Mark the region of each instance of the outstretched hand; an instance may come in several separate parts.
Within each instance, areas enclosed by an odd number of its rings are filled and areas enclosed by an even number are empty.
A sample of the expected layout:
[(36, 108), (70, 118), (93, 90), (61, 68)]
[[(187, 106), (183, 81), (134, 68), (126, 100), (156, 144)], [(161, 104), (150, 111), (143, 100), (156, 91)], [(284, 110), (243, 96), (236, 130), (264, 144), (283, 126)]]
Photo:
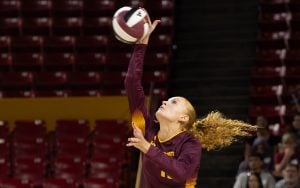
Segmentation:
[(137, 127), (134, 124), (132, 125), (133, 129), (133, 136), (135, 137), (128, 138), (128, 144), (127, 142), (126, 146), (130, 147), (132, 146), (138, 149), (144, 153), (147, 153), (150, 147), (150, 144), (144, 137), (142, 130)]
[[(148, 23), (150, 28), (149, 29), (148, 33), (144, 36), (146, 37), (141, 38), (138, 42), (137, 40), (137, 44), (148, 44), (149, 38), (151, 34), (155, 29), (156, 27), (160, 22), (160, 20), (156, 20), (152, 23), (150, 18), (148, 13), (146, 17), (146, 19), (145, 17), (147, 23)], [(145, 8), (144, 11), (146, 11)]]

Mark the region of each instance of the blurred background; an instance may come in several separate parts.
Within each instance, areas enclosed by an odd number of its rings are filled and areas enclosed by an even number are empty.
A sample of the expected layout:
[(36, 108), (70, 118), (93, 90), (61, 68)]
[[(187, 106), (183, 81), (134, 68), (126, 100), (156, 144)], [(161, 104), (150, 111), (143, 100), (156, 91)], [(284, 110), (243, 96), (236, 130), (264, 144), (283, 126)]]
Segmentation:
[(255, 153), (259, 153), (264, 156), (262, 169), (270, 173), (276, 182), (284, 179), (284, 166), (277, 168), (286, 154), (284, 147), (292, 140), (293, 151), (288, 160), (298, 165), (300, 161), (298, 149), (300, 137), (300, 108), (298, 102), (300, 91), (300, 0), (225, 0), (221, 1), (213, 0), (190, 1), (176, 0), (7, 0), (0, 0), (0, 187), (21, 188), (32, 187), (55, 188), (63, 187), (102, 188), (134, 188), (138, 157), (138, 150), (125, 148), (125, 144), (130, 134), (130, 116), (123, 83), (133, 46), (117, 41), (113, 35), (111, 22), (114, 11), (123, 6), (140, 6), (146, 8), (152, 19), (161, 19), (161, 22), (151, 37), (145, 60), (143, 83), (150, 111), (154, 111), (163, 99), (173, 96), (184, 96), (193, 103), (200, 119), (211, 111), (219, 111), (229, 118), (235, 118), (263, 127), (252, 137), (241, 139), (231, 146), (222, 150), (203, 152), (197, 187), (202, 188), (232, 188), (237, 176), (244, 172), (252, 172), (248, 157)]

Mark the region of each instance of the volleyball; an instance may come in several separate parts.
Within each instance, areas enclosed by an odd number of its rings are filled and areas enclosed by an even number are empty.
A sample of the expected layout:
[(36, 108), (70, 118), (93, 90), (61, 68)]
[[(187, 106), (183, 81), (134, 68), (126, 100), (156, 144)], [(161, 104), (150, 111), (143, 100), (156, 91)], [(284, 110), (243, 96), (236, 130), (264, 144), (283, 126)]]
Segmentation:
[(117, 10), (114, 15), (112, 21), (112, 25), (115, 37), (120, 41), (125, 43), (132, 44), (136, 42), (147, 34), (149, 30), (149, 25), (147, 21), (147, 19), (148, 13), (142, 8), (134, 8), (126, 6)]

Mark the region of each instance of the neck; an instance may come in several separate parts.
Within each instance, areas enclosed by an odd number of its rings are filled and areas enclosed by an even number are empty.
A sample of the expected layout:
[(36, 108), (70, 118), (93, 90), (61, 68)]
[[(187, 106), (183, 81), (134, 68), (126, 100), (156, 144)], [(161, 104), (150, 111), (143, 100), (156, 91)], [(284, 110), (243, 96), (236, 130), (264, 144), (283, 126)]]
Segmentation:
[(158, 136), (159, 140), (166, 140), (171, 138), (172, 137), (173, 137), (179, 133), (183, 131), (183, 128), (182, 130), (181, 125), (177, 124), (167, 125), (163, 126), (165, 125), (160, 124), (160, 129), (158, 133)]

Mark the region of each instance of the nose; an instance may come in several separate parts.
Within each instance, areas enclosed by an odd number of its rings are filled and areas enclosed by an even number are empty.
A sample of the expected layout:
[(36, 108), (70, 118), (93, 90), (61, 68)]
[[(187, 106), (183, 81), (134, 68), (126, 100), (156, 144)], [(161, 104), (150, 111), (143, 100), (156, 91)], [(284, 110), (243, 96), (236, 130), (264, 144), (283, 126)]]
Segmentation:
[(165, 105), (167, 104), (167, 101), (163, 101), (162, 104)]

